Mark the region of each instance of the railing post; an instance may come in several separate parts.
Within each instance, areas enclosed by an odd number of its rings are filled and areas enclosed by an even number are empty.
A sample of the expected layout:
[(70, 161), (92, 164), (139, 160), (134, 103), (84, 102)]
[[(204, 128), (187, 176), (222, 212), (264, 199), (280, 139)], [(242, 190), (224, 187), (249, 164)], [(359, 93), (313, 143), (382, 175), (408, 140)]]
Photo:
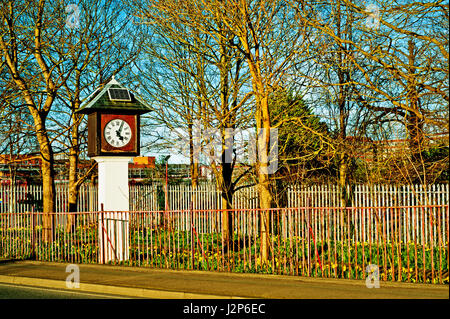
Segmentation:
[(31, 214), (32, 219), (31, 223), (32, 233), (32, 246), (31, 255), (32, 259), (36, 260), (35, 247), (35, 221), (33, 208)]
[(101, 256), (100, 264), (106, 263), (105, 262), (106, 259), (104, 246), (105, 241), (104, 236), (104, 229), (103, 231), (104, 223), (104, 211), (103, 213), (104, 206), (102, 202), (101, 207), (100, 215), (101, 219), (101, 224), (99, 228), (99, 230), (101, 233), (101, 242), (99, 246), (100, 250), (100, 258)]
[(191, 238), (191, 260), (192, 258), (191, 265), (191, 269), (194, 269), (194, 247), (193, 232), (194, 214), (192, 207), (192, 202), (191, 200), (190, 208), (191, 226), (190, 230)]

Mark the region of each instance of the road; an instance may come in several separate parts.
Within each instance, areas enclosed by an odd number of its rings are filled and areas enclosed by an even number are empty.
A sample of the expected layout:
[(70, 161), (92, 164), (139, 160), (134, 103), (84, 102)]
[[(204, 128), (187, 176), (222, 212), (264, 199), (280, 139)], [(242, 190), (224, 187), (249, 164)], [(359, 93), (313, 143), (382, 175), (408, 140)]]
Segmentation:
[(98, 299), (127, 298), (125, 297), (99, 294), (80, 292), (74, 290), (72, 291), (67, 291), (55, 289), (43, 288), (39, 288), (26, 286), (6, 284), (0, 283), (0, 299)]

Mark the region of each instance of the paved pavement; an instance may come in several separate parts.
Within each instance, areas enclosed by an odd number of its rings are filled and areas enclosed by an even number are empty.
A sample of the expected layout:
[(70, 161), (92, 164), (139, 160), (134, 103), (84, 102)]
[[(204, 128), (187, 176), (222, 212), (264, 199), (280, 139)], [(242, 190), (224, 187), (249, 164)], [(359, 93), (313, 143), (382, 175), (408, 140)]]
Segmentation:
[(329, 279), (271, 275), (222, 273), (216, 272), (160, 270), (140, 267), (127, 267), (104, 265), (79, 265), (80, 283), (79, 288), (67, 288), (66, 279), (71, 273), (65, 271), (68, 264), (31, 261), (0, 261), (0, 283), (12, 285), (21, 285), (55, 289), (76, 290), (80, 292), (98, 293), (125, 296), (132, 298), (191, 299), (227, 299), (231, 298), (284, 299), (449, 299), (449, 285), (441, 285), (380, 282), (380, 288), (367, 288), (364, 280)]

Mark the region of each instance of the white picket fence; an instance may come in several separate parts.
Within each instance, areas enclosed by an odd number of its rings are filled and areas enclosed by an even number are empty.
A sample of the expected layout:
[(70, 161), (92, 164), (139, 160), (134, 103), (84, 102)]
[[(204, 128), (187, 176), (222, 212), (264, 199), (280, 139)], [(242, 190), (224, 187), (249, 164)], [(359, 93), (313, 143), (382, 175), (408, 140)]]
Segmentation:
[[(385, 185), (357, 185), (352, 192), (352, 205), (345, 212), (350, 214), (357, 241), (375, 241), (377, 234), (375, 230), (380, 217), (387, 238), (395, 234), (405, 242), (416, 236), (421, 244), (431, 242), (438, 244), (439, 233), (445, 243), (448, 238), (445, 224), (448, 228), (449, 184), (424, 186), (420, 185), (405, 186)], [(210, 233), (222, 228), (222, 203), (221, 194), (213, 184), (202, 184), (195, 191), (189, 185), (170, 185), (166, 193), (165, 185), (129, 185), (130, 211), (153, 211), (164, 210), (166, 206), (172, 211), (193, 209), (196, 214), (180, 214), (176, 222), (176, 229), (188, 231), (194, 226), (197, 233)], [(341, 215), (344, 211), (335, 210), (340, 207), (340, 196), (339, 187), (332, 185), (316, 185), (308, 187), (294, 186), (286, 188), (288, 208), (298, 208), (272, 218), (281, 218), (282, 232), (285, 239), (288, 235), (288, 219), (297, 217), (298, 212), (308, 212), (311, 231), (315, 234), (324, 233), (323, 224), (325, 216), (332, 219), (330, 225), (339, 230), (345, 223)], [(14, 187), (0, 186), (0, 213), (12, 213), (39, 212), (42, 208), (42, 188), (38, 186), (18, 186)], [(258, 196), (255, 186), (239, 189), (234, 195), (234, 227), (241, 234), (256, 235), (258, 231), (259, 215), (248, 210), (258, 209)], [(90, 185), (81, 185), (78, 202), (78, 212), (97, 212), (97, 187)], [(68, 200), (69, 190), (67, 185), (56, 185), (56, 211), (63, 213), (68, 211)]]
[[(449, 205), (449, 184), (433, 185), (426, 186), (418, 185), (406, 185), (402, 186), (390, 185), (356, 185), (353, 192), (351, 207), (390, 207), (428, 205)], [(170, 210), (179, 210), (197, 209), (204, 210), (217, 210), (222, 209), (221, 195), (214, 184), (201, 184), (194, 192), (191, 186), (185, 185), (169, 185), (167, 193), (167, 205)], [(339, 187), (333, 185), (317, 185), (305, 187), (297, 185), (287, 188), (287, 207), (341, 207)], [(42, 187), (38, 185), (29, 185), (27, 186), (0, 186), (0, 213), (11, 212), (21, 212), (40, 211), (42, 207)], [(164, 185), (130, 185), (130, 211), (147, 211), (164, 210), (166, 206), (166, 191)], [(253, 209), (258, 208), (258, 195), (255, 186), (240, 189), (234, 194), (233, 202), (235, 210), (244, 209)], [(78, 203), (78, 212), (84, 212), (97, 211), (97, 186), (85, 184), (80, 187)], [(67, 184), (57, 184), (56, 189), (56, 212), (67, 212), (69, 191)]]
[[(408, 206), (431, 205), (447, 205), (449, 202), (449, 184), (433, 184), (428, 186), (418, 185), (355, 185), (353, 192), (348, 186), (346, 191), (351, 195), (351, 207), (387, 207)], [(291, 186), (288, 190), (288, 199), (289, 207), (341, 207), (339, 186), (333, 185), (316, 185), (307, 187), (297, 186)]]
[[(43, 193), (41, 185), (17, 185), (13, 187), (12, 186), (0, 186), (0, 213), (12, 212), (17, 213), (31, 212), (33, 211), (38, 212), (42, 211), (42, 203)], [(97, 187), (87, 184), (82, 184), (79, 189), (78, 208), (79, 212), (97, 211)], [(68, 184), (55, 184), (56, 196), (56, 212), (68, 212), (68, 207), (69, 191)]]
[[(352, 191), (349, 187), (346, 191), (350, 194), (354, 225), (356, 232), (357, 241), (367, 241), (369, 236), (375, 241), (376, 232), (368, 230), (377, 223), (372, 214), (366, 214), (370, 211), (383, 218), (384, 222), (395, 222), (395, 227), (383, 225), (387, 238), (393, 233), (401, 232), (401, 238), (406, 242), (413, 237), (413, 233), (417, 228), (417, 235), (421, 243), (436, 242), (438, 237), (436, 233), (436, 221), (441, 222), (444, 226), (448, 221), (448, 206), (445, 210), (444, 206), (449, 204), (449, 184), (434, 184), (426, 187), (422, 185), (356, 185)], [(341, 206), (339, 186), (331, 185), (316, 185), (311, 187), (292, 186), (288, 192), (288, 200), (290, 207), (310, 207), (317, 213), (322, 208)], [(311, 223), (315, 233), (320, 227), (320, 219), (312, 218)], [(443, 241), (448, 240), (445, 227), (441, 227)], [(433, 234), (431, 234), (427, 227), (420, 227), (424, 225), (429, 225), (431, 221), (433, 225)], [(397, 218), (401, 218), (399, 222), (402, 226), (397, 228)], [(339, 218), (336, 223), (339, 229)], [(437, 206), (424, 208), (423, 206)]]

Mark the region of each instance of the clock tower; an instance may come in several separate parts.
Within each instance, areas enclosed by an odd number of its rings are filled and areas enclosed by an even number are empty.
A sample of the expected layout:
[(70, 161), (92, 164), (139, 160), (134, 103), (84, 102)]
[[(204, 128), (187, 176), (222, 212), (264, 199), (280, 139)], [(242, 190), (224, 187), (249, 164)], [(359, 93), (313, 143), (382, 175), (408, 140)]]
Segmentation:
[(129, 259), (129, 206), (128, 163), (133, 157), (140, 155), (140, 115), (151, 111), (150, 107), (134, 93), (120, 85), (113, 77), (111, 81), (99, 88), (88, 97), (76, 113), (88, 114), (88, 156), (96, 160), (98, 164), (98, 209), (102, 211), (99, 215), (99, 262), (103, 263), (111, 261), (121, 261)]

